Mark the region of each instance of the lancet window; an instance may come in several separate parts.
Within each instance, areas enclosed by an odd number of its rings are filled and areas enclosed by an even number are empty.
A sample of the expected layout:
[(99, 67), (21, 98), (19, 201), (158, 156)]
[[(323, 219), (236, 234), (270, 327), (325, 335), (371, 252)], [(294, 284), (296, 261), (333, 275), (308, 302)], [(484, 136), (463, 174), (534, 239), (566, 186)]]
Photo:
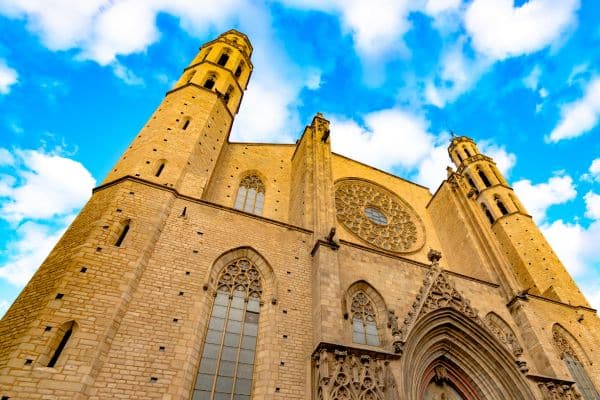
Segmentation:
[(365, 344), (373, 346), (380, 346), (380, 341), (379, 334), (377, 328), (377, 323), (375, 307), (370, 298), (363, 292), (360, 291), (353, 295), (351, 307), (353, 336), (353, 342), (360, 344)]
[(265, 195), (265, 188), (261, 179), (257, 175), (253, 174), (245, 177), (241, 180), (238, 190), (234, 208), (259, 215), (262, 215)]
[(257, 339), (261, 297), (263, 290), (260, 275), (254, 264), (246, 258), (240, 258), (227, 265), (221, 273), (217, 283), (218, 287), (214, 301), (192, 400), (214, 400), (250, 400)]
[(577, 384), (577, 386), (584, 400), (596, 400), (600, 399), (600, 394), (596, 389), (577, 354), (569, 342), (565, 334), (560, 330), (565, 331), (558, 326), (554, 326), (553, 329), (553, 337), (555, 345), (559, 349), (561, 357), (573, 379)]

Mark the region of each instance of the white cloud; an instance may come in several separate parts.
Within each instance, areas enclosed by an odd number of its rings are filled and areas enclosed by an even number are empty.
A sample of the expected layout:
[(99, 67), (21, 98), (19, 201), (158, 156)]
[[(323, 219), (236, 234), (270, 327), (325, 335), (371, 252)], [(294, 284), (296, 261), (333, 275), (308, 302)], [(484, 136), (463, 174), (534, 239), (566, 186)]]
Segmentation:
[(20, 286), (26, 283), (48, 255), (67, 227), (63, 226), (57, 228), (30, 221), (26, 221), (16, 229), (17, 240), (8, 243), (7, 247), (3, 252), (7, 254), (7, 258), (0, 267), (0, 279), (3, 279), (14, 285)]
[(548, 142), (557, 142), (561, 140), (574, 138), (582, 135), (593, 128), (597, 124), (600, 117), (600, 77), (593, 78), (586, 88), (583, 97), (571, 103), (566, 104), (561, 107), (561, 119), (557, 125), (546, 139)]
[(548, 241), (564, 265), (576, 281), (593, 308), (600, 310), (600, 262), (600, 249), (597, 245), (600, 241), (600, 221), (595, 221), (586, 228), (578, 223), (567, 223), (562, 220), (558, 220), (548, 224), (543, 224), (540, 228)]
[(546, 212), (549, 207), (569, 201), (575, 198), (577, 194), (572, 178), (566, 174), (562, 176), (553, 176), (546, 183), (533, 184), (528, 180), (519, 180), (513, 184), (513, 188), (533, 218), (538, 223), (543, 222), (546, 216)]
[(14, 164), (15, 160), (15, 159), (11, 153), (11, 152), (6, 149), (2, 148), (0, 148), (0, 166), (9, 165), (10, 165)]
[(579, 7), (579, 0), (531, 0), (515, 8), (513, 0), (474, 0), (467, 9), (465, 16), (465, 26), (471, 37), (475, 48), (482, 53), (499, 60), (514, 56), (532, 53), (543, 49), (561, 37), (561, 35), (576, 23), (576, 13)]
[(539, 81), (542, 71), (542, 70), (539, 65), (536, 65), (531, 71), (528, 75), (523, 78), (523, 84), (528, 88), (535, 91), (538, 87)]
[(600, 195), (590, 191), (584, 197), (585, 202), (586, 206), (586, 211), (585, 215), (590, 218), (596, 220), (600, 220)]
[(369, 1), (359, 0), (279, 0), (286, 5), (303, 9), (316, 10), (333, 14), (339, 15), (343, 27), (352, 35), (356, 49), (365, 59), (381, 56), (387, 52), (405, 48), (401, 38), (411, 27), (408, 17), (411, 10), (418, 5), (408, 0), (398, 0), (394, 1), (384, 0), (373, 0)]
[(4, 60), (0, 59), (0, 94), (7, 94), (10, 92), (11, 86), (18, 82), (18, 75), (17, 71), (9, 67)]
[(433, 145), (434, 137), (427, 130), (428, 126), (425, 120), (417, 116), (398, 109), (388, 109), (369, 113), (363, 117), (364, 127), (354, 121), (341, 118), (331, 118), (332, 142), (333, 150), (338, 153), (379, 168), (386, 169), (397, 167), (407, 170), (415, 167), (427, 156)]
[(424, 10), (427, 14), (431, 15), (435, 15), (455, 10), (461, 6), (463, 0), (427, 0)]
[(144, 81), (141, 77), (137, 76), (133, 71), (129, 69), (119, 62), (116, 61), (111, 64), (113, 69), (114, 74), (122, 80), (127, 84), (132, 85), (143, 85)]
[(457, 41), (457, 44), (445, 51), (439, 64), (441, 69), (437, 72), (435, 76), (426, 83), (424, 96), (427, 102), (442, 109), (447, 103), (451, 103), (464, 93), (470, 90), (481, 76), (486, 72), (491, 65), (491, 60), (484, 56), (469, 57), (465, 56), (464, 39)]
[(436, 139), (437, 145), (431, 148), (426, 157), (421, 162), (418, 168), (418, 172), (415, 178), (416, 182), (429, 188), (433, 193), (447, 176), (447, 167), (452, 165), (447, 149), (449, 144), (448, 136), (444, 134)]
[(492, 158), (495, 162), (498, 168), (507, 179), (510, 174), (512, 168), (516, 163), (516, 156), (514, 153), (510, 153), (502, 146), (497, 145), (492, 142), (488, 140), (481, 140), (478, 144), (481, 153), (486, 155)]
[(587, 173), (582, 176), (582, 179), (590, 181), (596, 181), (600, 182), (600, 158), (597, 158), (592, 161)]
[(90, 196), (95, 180), (83, 165), (76, 161), (56, 154), (49, 154), (36, 150), (16, 150), (13, 155), (20, 163), (14, 165), (14, 175), (18, 178), (11, 181), (4, 181), (4, 188), (0, 193), (0, 217), (12, 223), (18, 223), (26, 219), (44, 219), (67, 215), (80, 207)]

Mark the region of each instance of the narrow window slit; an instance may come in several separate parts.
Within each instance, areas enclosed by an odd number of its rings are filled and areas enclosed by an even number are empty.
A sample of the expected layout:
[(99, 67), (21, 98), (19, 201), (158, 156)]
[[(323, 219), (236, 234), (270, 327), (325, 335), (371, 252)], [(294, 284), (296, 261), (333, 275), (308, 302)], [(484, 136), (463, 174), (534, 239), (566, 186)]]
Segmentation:
[(125, 239), (128, 233), (130, 226), (130, 224), (128, 220), (123, 227), (121, 233), (118, 238), (116, 242), (115, 241), (115, 246), (120, 247)]
[(73, 327), (71, 324), (71, 326), (64, 334), (61, 340), (52, 357), (47, 366), (51, 368), (53, 368), (56, 364), (63, 351), (67, 344), (73, 332)]

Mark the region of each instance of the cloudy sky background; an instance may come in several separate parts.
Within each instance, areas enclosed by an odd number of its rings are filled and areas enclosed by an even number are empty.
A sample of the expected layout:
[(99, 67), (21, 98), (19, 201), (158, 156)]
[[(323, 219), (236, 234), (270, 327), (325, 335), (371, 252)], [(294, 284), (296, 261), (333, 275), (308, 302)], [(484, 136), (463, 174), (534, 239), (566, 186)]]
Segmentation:
[(0, 238), (0, 316), (6, 310), (99, 183), (203, 43), (232, 27), (249, 34), (255, 49), (253, 59), (255, 70), (233, 129), (232, 141), (293, 142), (318, 110), (331, 120), (334, 151), (427, 185), (433, 193), (444, 178), (448, 159), (446, 149), (450, 130), (475, 138), (484, 152), (493, 157), (595, 308), (600, 307), (600, 29), (600, 6), (594, 0), (493, 0), (279, 0), (54, 0), (0, 0)]

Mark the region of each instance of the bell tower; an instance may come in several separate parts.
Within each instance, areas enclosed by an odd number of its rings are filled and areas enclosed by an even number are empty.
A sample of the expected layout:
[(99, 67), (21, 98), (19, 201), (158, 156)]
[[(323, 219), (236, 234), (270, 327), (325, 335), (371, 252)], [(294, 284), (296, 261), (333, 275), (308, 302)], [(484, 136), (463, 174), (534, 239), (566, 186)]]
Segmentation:
[(484, 214), (502, 250), (510, 262), (512, 269), (524, 292), (579, 306), (589, 306), (586, 300), (547, 241), (491, 158), (481, 153), (472, 139), (464, 136), (460, 136), (452, 139), (448, 152), (457, 169), (457, 173), (467, 181), (471, 189), (467, 195), (477, 202), (479, 211)]
[(234, 117), (238, 110), (253, 68), (250, 59), (252, 48), (247, 36), (235, 30), (229, 30), (201, 47), (198, 53), (148, 121), (143, 127), (102, 183), (107, 184), (126, 176), (138, 178), (172, 188), (185, 195), (202, 198), (224, 144), (228, 139)]

